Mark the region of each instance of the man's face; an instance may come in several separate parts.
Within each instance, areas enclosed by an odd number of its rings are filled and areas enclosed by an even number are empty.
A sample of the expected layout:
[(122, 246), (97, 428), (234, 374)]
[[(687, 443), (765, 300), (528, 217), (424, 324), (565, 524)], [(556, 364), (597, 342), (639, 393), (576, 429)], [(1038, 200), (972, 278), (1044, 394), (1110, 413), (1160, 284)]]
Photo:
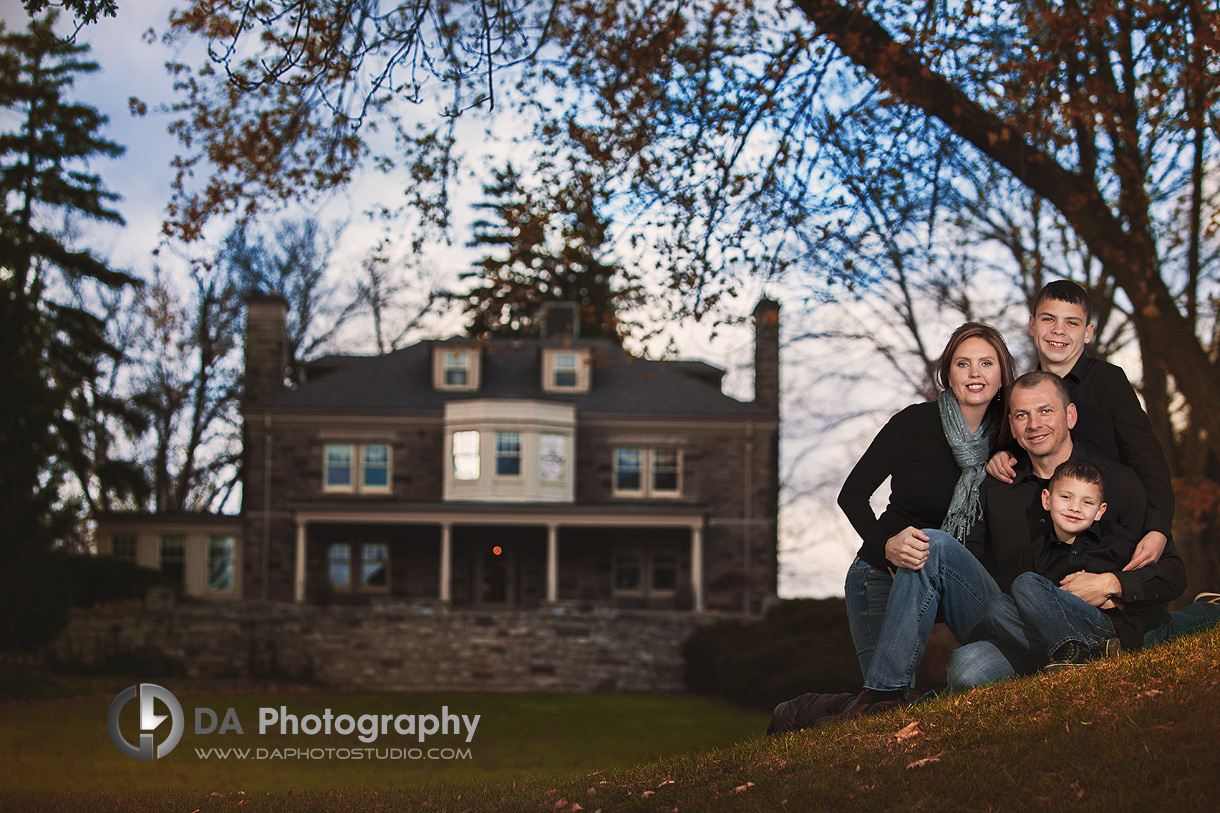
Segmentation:
[[(1055, 372), (1066, 373), (1081, 355), (1093, 334), (1093, 325), (1088, 322), (1083, 308), (1079, 305), (1046, 298), (1037, 307), (1037, 312), (1030, 316), (1029, 332), (1035, 343), (1037, 352), (1044, 368)], [(1066, 369), (1050, 369), (1061, 367)]]
[(1010, 395), (1009, 417), (1011, 430), (1018, 444), (1034, 458), (1052, 458), (1058, 456), (1070, 441), (1070, 430), (1076, 422), (1076, 408), (1072, 403), (1065, 407), (1057, 389), (1050, 381), (1028, 388), (1014, 388)]
[(1049, 512), (1055, 528), (1061, 540), (1072, 538), (1088, 528), (1103, 515), (1107, 505), (1101, 500), (1101, 488), (1097, 485), (1070, 477), (1062, 476), (1041, 492), (1043, 507)]

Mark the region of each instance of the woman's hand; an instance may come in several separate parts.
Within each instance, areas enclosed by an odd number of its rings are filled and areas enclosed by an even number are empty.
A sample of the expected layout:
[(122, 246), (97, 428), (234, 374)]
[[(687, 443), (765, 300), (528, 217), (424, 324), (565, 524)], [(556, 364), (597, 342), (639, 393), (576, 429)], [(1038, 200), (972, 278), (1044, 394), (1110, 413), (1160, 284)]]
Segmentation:
[(993, 477), (1006, 483), (1012, 484), (1015, 476), (1015, 466), (1016, 458), (1007, 452), (1002, 450), (996, 452), (990, 459), (985, 468), (986, 472)]
[(912, 570), (920, 570), (926, 561), (929, 547), (929, 537), (920, 530), (909, 526), (886, 541), (885, 550), (887, 560), (896, 566)]

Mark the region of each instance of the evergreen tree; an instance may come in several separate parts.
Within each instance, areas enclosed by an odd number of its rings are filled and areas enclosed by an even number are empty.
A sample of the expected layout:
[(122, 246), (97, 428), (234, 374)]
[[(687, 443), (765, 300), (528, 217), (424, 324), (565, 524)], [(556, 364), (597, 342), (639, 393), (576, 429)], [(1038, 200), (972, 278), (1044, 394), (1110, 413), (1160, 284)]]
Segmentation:
[(0, 132), (0, 187), (5, 200), (0, 216), (0, 378), (6, 390), (0, 400), (0, 520), (4, 526), (0, 587), (0, 646), (27, 646), (52, 633), (66, 616), (62, 581), (56, 578), (51, 555), (54, 541), (65, 533), (77, 506), (61, 489), (81, 433), (75, 431), (73, 411), (82, 412), (85, 385), (96, 375), (99, 358), (113, 351), (106, 341), (102, 321), (57, 292), (85, 280), (117, 289), (134, 281), (89, 252), (72, 247), (64, 236), (70, 216), (122, 224), (122, 218), (109, 207), (118, 198), (84, 169), (90, 157), (120, 155), (122, 148), (97, 134), (106, 120), (94, 108), (70, 102), (66, 97), (76, 75), (97, 71), (97, 64), (81, 59), (87, 48), (56, 38), (52, 14), (20, 33), (9, 33), (0, 26), (0, 102), (14, 128)]
[(490, 253), (462, 278), (474, 279), (474, 286), (465, 296), (465, 307), (471, 318), (469, 332), (472, 336), (517, 335), (537, 331), (541, 306), (550, 303), (571, 303), (577, 306), (580, 336), (610, 338), (620, 343), (627, 326), (620, 320), (620, 311), (633, 292), (620, 269), (604, 261), (609, 223), (598, 215), (594, 192), (579, 181), (551, 196), (541, 197), (523, 187), (521, 177), (510, 164), (504, 170), (495, 170), (493, 182), (484, 186), (485, 201), (474, 206), (488, 214), (473, 224), (475, 236), (469, 245), (488, 248)]

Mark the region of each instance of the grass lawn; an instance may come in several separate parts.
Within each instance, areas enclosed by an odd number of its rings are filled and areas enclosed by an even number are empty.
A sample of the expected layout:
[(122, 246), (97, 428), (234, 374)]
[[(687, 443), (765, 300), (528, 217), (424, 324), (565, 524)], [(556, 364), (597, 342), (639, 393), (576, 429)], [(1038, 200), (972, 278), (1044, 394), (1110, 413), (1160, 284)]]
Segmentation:
[[(501, 782), (529, 774), (605, 769), (655, 760), (683, 752), (727, 745), (761, 732), (769, 715), (713, 699), (668, 696), (473, 694), (425, 695), (340, 693), (296, 689), (258, 694), (201, 694), (188, 683), (167, 679), (156, 681), (178, 696), (187, 720), (181, 743), (164, 758), (144, 763), (122, 755), (111, 742), (106, 724), (110, 702), (131, 679), (94, 679), (83, 687), (94, 696), (6, 703), (0, 707), (0, 756), (7, 791), (104, 792), (203, 790), (222, 793), (301, 790), (343, 787), (401, 787), (431, 780), (446, 782)], [(403, 736), (392, 730), (370, 742), (360, 741), (357, 733), (307, 736), (279, 733), (278, 725), (259, 735), (260, 708), (281, 708), (301, 718), (331, 710), (333, 715), (442, 715), (442, 710), (479, 721), (468, 743), (465, 725), (460, 735)], [(10, 688), (23, 685), (28, 696), (72, 692), (72, 680), (8, 668), (3, 676)], [(245, 733), (195, 734), (195, 708), (212, 708), (221, 721), (231, 707)], [(122, 711), (121, 731), (134, 744), (139, 726), (138, 703), (129, 701)], [(282, 758), (240, 759), (232, 754), (236, 748), (263, 749)], [(290, 756), (291, 750), (337, 749), (320, 760)], [(157, 731), (157, 742), (164, 740), (164, 728)]]
[[(73, 700), (3, 706), (1, 765), (26, 788), (58, 776), (58, 792), (0, 793), (0, 809), (7, 811), (321, 811), (344, 810), (527, 811), (684, 811), (1025, 810), (1140, 811), (1220, 809), (1220, 749), (1215, 741), (1220, 719), (1220, 629), (1144, 652), (1128, 653), (1067, 673), (1019, 679), (871, 717), (774, 738), (758, 735), (767, 716), (693, 698), (468, 696), (389, 698), (383, 696), (331, 695), (331, 702), (405, 703), (422, 713), (447, 700), (453, 709), (489, 715), (486, 734), (481, 723), (471, 749), (490, 762), (465, 775), (410, 763), (364, 767), (366, 775), (315, 763), (296, 768), (312, 779), (293, 790), (275, 789), (274, 776), (286, 767), (264, 763), (256, 773), (227, 776), (193, 758), (185, 743), (161, 762), (139, 764), (120, 756), (99, 729), (106, 702)], [(81, 771), (101, 787), (114, 779), (127, 789), (84, 793), (62, 792), (84, 787)], [(723, 744), (696, 744), (698, 736), (724, 737)], [(325, 704), (323, 696), (306, 695), (292, 702)], [(68, 745), (40, 732), (59, 729)]]

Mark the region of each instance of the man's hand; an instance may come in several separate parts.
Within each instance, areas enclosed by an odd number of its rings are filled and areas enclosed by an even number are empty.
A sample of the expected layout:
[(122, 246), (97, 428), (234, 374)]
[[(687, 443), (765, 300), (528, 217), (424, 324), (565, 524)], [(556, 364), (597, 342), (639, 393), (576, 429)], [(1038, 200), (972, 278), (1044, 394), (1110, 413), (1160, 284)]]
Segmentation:
[(1095, 574), (1082, 571), (1069, 575), (1059, 583), (1060, 588), (1072, 594), (1091, 605), (1100, 608), (1112, 599), (1121, 596), (1121, 584), (1117, 576), (1112, 573)]
[(1125, 572), (1158, 562), (1168, 542), (1165, 534), (1158, 531), (1150, 531), (1139, 542), (1134, 552), (1131, 561), (1123, 568)]
[(929, 537), (920, 530), (909, 526), (888, 540), (885, 546), (886, 559), (893, 564), (906, 569), (917, 570), (921, 569), (926, 561), (929, 544)]
[(1015, 475), (1015, 466), (1016, 458), (1007, 452), (1002, 450), (996, 452), (989, 460), (985, 468), (986, 472), (995, 478), (1009, 484), (1013, 482)]

